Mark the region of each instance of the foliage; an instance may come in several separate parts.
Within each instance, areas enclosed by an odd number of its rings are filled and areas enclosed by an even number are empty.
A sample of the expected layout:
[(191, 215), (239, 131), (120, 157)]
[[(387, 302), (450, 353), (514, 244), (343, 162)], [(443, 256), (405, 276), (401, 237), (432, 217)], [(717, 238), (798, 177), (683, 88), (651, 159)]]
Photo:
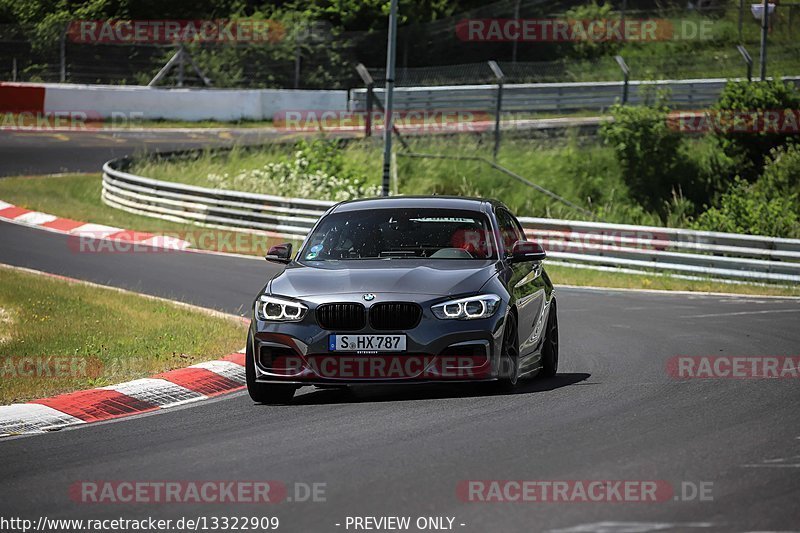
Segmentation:
[[(597, 0), (591, 0), (591, 3), (581, 4), (570, 9), (565, 14), (565, 18), (576, 23), (583, 24), (585, 30), (588, 21), (606, 21), (607, 25), (611, 19), (617, 17), (611, 4), (605, 1), (602, 5), (597, 4)], [(594, 59), (603, 56), (610, 56), (616, 54), (622, 46), (622, 42), (614, 39), (599, 40), (588, 38), (584, 40), (579, 40), (572, 43), (572, 54), (576, 57), (582, 59)]]
[(288, 161), (270, 162), (259, 168), (243, 169), (235, 173), (209, 174), (208, 179), (213, 186), (241, 191), (266, 193), (278, 191), (285, 196), (340, 201), (349, 200), (366, 196), (378, 196), (379, 188), (367, 186), (364, 180), (345, 170), (339, 143), (316, 140), (310, 142), (302, 140), (296, 144), (293, 158)]
[[(385, 0), (312, 0), (310, 1), (296, 1), (288, 6), (302, 12), (310, 18), (317, 20), (325, 20), (336, 26), (348, 31), (370, 31), (386, 29), (386, 18), (389, 12), (389, 3)], [(398, 5), (399, 24), (421, 23), (433, 21), (460, 11), (486, 4), (478, 0), (462, 0), (458, 1), (446, 0), (399, 0)]]
[(783, 196), (794, 200), (795, 210), (800, 211), (800, 173), (800, 144), (790, 144), (772, 150), (762, 176), (757, 182), (757, 186), (768, 196)]
[(795, 144), (773, 149), (765, 165), (763, 175), (754, 183), (750, 183), (737, 176), (730, 188), (720, 199), (718, 206), (709, 209), (699, 217), (696, 224), (696, 228), (718, 231), (748, 233), (785, 237), (800, 237), (800, 166), (800, 146)]
[(623, 180), (628, 187), (633, 198), (648, 210), (660, 210), (673, 191), (681, 188), (685, 174), (681, 172), (678, 154), (683, 142), (681, 135), (669, 126), (667, 119), (668, 109), (662, 104), (658, 103), (651, 106), (626, 106), (616, 105), (611, 110), (614, 120), (603, 124), (600, 133), (605, 143), (612, 147), (620, 165)]
[(718, 206), (709, 209), (698, 217), (694, 228), (715, 231), (767, 235), (771, 236), (792, 237), (800, 236), (800, 222), (792, 200), (784, 197), (769, 197), (759, 188), (737, 176), (729, 190), (721, 198)]
[[(746, 113), (757, 111), (783, 112), (800, 108), (800, 92), (795, 85), (778, 79), (763, 81), (729, 81), (723, 91), (718, 102), (713, 108), (713, 112), (718, 113), (720, 123), (733, 121), (713, 132), (723, 153), (728, 157), (737, 161), (737, 174), (749, 181), (755, 181), (770, 151), (788, 141), (797, 131), (784, 134), (769, 131), (761, 127), (760, 131), (747, 127)], [(742, 128), (747, 131), (735, 131)]]

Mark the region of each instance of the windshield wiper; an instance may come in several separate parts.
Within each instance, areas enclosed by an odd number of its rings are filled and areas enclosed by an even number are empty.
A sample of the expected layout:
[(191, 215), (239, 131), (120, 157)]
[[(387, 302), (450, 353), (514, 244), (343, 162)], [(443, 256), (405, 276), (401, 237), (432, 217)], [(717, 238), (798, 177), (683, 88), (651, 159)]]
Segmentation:
[(379, 253), (379, 257), (384, 257), (388, 258), (399, 257), (399, 258), (406, 257), (417, 257), (417, 252), (412, 250), (393, 250), (389, 251), (383, 251)]

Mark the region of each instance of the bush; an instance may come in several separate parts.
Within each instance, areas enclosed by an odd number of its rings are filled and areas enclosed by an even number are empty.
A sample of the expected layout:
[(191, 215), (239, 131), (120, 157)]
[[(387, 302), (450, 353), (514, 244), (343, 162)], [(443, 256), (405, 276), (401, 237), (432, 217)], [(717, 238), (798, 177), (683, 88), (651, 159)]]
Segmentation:
[(721, 198), (719, 206), (711, 208), (700, 216), (695, 224), (695, 229), (726, 232), (756, 234), (780, 237), (800, 237), (800, 223), (792, 200), (781, 197), (769, 197), (753, 185), (737, 176), (729, 190)]
[[(597, 40), (589, 38), (585, 40), (572, 42), (572, 54), (579, 59), (594, 59), (603, 56), (608, 56), (616, 54), (621, 47), (622, 43), (621, 41), (611, 39), (605, 40)], [(579, 21), (584, 23), (585, 30), (587, 21), (607, 21), (611, 19), (613, 15), (613, 6), (605, 1), (603, 5), (599, 5), (596, 0), (592, 0), (591, 2), (584, 5), (579, 5), (568, 10), (565, 14), (567, 19), (573, 21)]]
[(681, 179), (685, 179), (687, 173), (681, 169), (679, 154), (683, 141), (681, 134), (669, 127), (667, 120), (668, 109), (662, 103), (651, 106), (615, 106), (610, 109), (615, 121), (602, 124), (600, 131), (603, 141), (613, 148), (621, 168), (623, 180), (628, 187), (633, 198), (648, 210), (655, 210), (663, 213), (664, 204), (670, 197), (673, 191), (682, 187)]
[(704, 136), (700, 138), (687, 139), (681, 147), (679, 158), (681, 166), (681, 192), (685, 198), (698, 205), (713, 203), (719, 195), (727, 189), (731, 181), (731, 176), (736, 175), (737, 161), (724, 153), (720, 148), (716, 140), (711, 136)]
[(236, 173), (208, 174), (208, 180), (213, 186), (221, 188), (247, 192), (265, 192), (294, 197), (342, 201), (381, 194), (378, 186), (368, 186), (365, 181), (345, 169), (339, 141), (330, 141), (316, 140), (309, 142), (302, 140), (295, 145), (294, 157), (287, 161), (265, 163), (261, 168), (245, 169)]
[(713, 109), (713, 113), (719, 113), (720, 121), (733, 120), (732, 127), (717, 128), (713, 134), (716, 138), (724, 154), (737, 162), (737, 174), (751, 182), (755, 181), (771, 150), (787, 142), (796, 132), (785, 134), (762, 131), (734, 131), (736, 124), (744, 124), (745, 120), (740, 112), (797, 110), (800, 105), (800, 92), (795, 85), (778, 80), (764, 81), (729, 81), (722, 92), (719, 100)]
[(783, 196), (794, 200), (795, 210), (800, 213), (800, 206), (798, 202), (800, 198), (800, 144), (791, 144), (773, 149), (765, 166), (763, 174), (756, 185), (766, 196)]
[(764, 168), (763, 174), (753, 185), (737, 176), (729, 190), (720, 198), (719, 205), (708, 210), (699, 217), (696, 224), (696, 228), (717, 231), (751, 233), (782, 237), (800, 237), (800, 145), (788, 145), (773, 150)]

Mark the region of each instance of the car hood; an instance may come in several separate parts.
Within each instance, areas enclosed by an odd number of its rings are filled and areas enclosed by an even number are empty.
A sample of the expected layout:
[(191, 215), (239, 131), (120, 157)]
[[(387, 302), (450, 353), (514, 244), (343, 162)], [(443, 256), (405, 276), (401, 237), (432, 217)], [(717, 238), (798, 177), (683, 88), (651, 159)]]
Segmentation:
[(435, 260), (379, 259), (375, 260), (327, 261), (312, 264), (293, 262), (271, 281), (269, 289), (272, 294), (293, 297), (305, 297), (318, 295), (357, 293), (400, 293), (404, 294), (449, 295), (476, 292), (497, 272), (495, 261), (467, 260)]

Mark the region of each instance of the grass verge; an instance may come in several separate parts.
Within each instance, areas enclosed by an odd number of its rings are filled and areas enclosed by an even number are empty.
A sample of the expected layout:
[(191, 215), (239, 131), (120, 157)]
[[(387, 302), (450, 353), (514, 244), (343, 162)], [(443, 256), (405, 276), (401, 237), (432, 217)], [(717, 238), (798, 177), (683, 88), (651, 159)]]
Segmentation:
[(101, 174), (71, 174), (57, 176), (13, 177), (0, 180), (0, 200), (22, 207), (80, 221), (102, 224), (129, 230), (174, 235), (195, 244), (197, 248), (209, 250), (260, 256), (266, 255), (270, 246), (286, 240), (256, 234), (200, 227), (195, 225), (178, 223), (130, 213), (108, 206), (101, 201)]
[(0, 404), (14, 403), (76, 390), (109, 385), (220, 357), (240, 349), (245, 342), (246, 326), (239, 322), (186, 309), (169, 303), (109, 289), (99, 288), (0, 267)]
[(800, 287), (768, 285), (769, 284), (728, 283), (712, 280), (689, 280), (655, 273), (645, 274), (633, 274), (620, 272), (600, 271), (562, 266), (555, 264), (547, 264), (546, 269), (553, 282), (557, 285), (569, 285), (598, 287), (676, 291), (687, 291), (705, 293), (723, 293), (768, 296), (800, 296)]

